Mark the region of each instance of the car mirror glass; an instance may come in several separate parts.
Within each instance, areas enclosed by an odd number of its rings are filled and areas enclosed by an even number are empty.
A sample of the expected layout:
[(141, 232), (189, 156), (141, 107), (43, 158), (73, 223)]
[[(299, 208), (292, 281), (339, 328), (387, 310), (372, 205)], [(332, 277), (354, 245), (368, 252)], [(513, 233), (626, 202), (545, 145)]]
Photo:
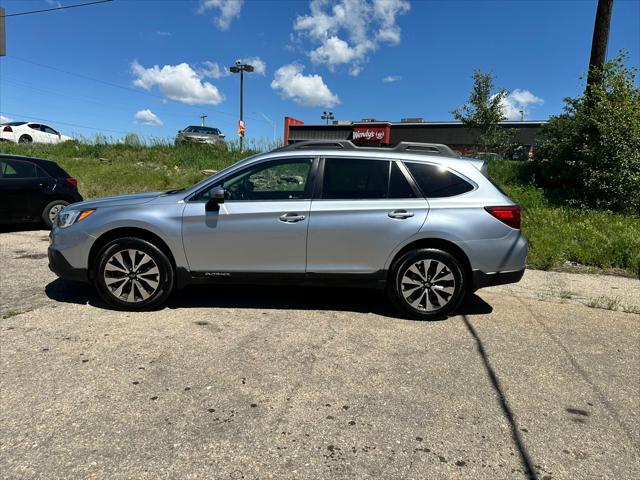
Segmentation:
[(210, 197), (206, 204), (205, 209), (207, 211), (219, 211), (219, 205), (225, 202), (225, 190), (219, 187), (212, 189)]

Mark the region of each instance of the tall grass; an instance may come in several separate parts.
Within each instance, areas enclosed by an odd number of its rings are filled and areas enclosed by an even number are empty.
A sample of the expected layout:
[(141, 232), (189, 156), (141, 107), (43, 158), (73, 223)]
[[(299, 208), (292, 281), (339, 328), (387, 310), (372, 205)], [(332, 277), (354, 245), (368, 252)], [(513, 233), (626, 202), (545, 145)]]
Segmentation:
[(575, 262), (579, 264), (602, 269), (620, 270), (630, 275), (640, 276), (640, 216), (620, 214), (606, 211), (583, 209), (564, 206), (547, 193), (533, 185), (533, 164), (524, 161), (493, 161), (489, 165), (489, 173), (492, 178), (522, 209), (522, 229), (530, 244), (528, 263), (531, 268), (548, 269), (561, 269), (565, 267), (566, 262)]
[(226, 151), (205, 145), (183, 145), (176, 147), (171, 144), (156, 144), (152, 146), (69, 142), (57, 145), (27, 144), (14, 144), (2, 142), (0, 146), (0, 152), (50, 159), (56, 161), (70, 174), (78, 180), (80, 193), (86, 198), (93, 198), (121, 194), (150, 191), (159, 191), (188, 186), (204, 178), (203, 170), (219, 170), (257, 152), (249, 150), (242, 152), (232, 149)]

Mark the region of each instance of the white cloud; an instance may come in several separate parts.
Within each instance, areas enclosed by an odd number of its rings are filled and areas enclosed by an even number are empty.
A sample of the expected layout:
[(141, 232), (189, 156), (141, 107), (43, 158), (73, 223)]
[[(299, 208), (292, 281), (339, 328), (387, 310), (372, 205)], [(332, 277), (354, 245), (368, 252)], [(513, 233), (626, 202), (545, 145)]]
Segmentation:
[(281, 97), (285, 99), (291, 99), (296, 103), (303, 106), (314, 107), (332, 107), (340, 103), (338, 96), (332, 93), (319, 75), (303, 75), (303, 66), (296, 64), (289, 64), (281, 67), (275, 72), (274, 80), (271, 83), (271, 88), (275, 90), (279, 90)]
[(350, 74), (358, 76), (369, 54), (378, 49), (381, 44), (396, 45), (400, 43), (401, 31), (396, 22), (397, 17), (406, 13), (411, 9), (407, 0), (340, 0), (331, 4), (326, 0), (310, 0), (310, 14), (297, 17), (294, 22), (294, 31), (298, 32), (298, 38), (308, 38), (316, 47), (308, 52), (309, 56), (313, 63), (327, 65), (331, 71), (338, 65), (350, 64)]
[(230, 26), (233, 20), (240, 17), (240, 15), (244, 0), (201, 0), (200, 5), (199, 12), (203, 13), (209, 10), (217, 10), (218, 14), (213, 20), (220, 30), (227, 30)]
[(403, 78), (402, 77), (398, 75), (391, 75), (384, 77), (382, 81), (386, 83), (390, 83), (394, 82), (399, 81)]
[(265, 75), (266, 71), (266, 63), (260, 57), (255, 56), (251, 57), (248, 57), (240, 59), (241, 62), (252, 65), (254, 68), (254, 73), (261, 75)]
[(171, 32), (165, 31), (156, 31), (156, 35), (163, 37), (168, 37), (172, 35)]
[(0, 123), (7, 123), (13, 121), (13, 119), (4, 115), (1, 115), (0, 113)]
[(202, 76), (216, 79), (228, 76), (231, 74), (228, 68), (219, 65), (218, 63), (209, 61), (204, 61), (202, 67), (198, 69), (198, 73)]
[[(229, 68), (216, 62), (206, 61), (202, 63), (202, 67), (198, 68), (198, 73), (203, 77), (205, 77), (217, 79), (231, 75)], [(253, 57), (248, 57), (239, 59), (242, 63), (246, 63), (254, 66), (254, 73), (265, 76), (266, 70), (266, 63), (259, 57), (255, 56)]]
[(45, 0), (45, 2), (49, 5), (53, 7), (59, 8), (63, 7), (62, 6), (59, 0)]
[(147, 69), (134, 60), (131, 67), (133, 74), (137, 77), (132, 84), (150, 91), (152, 87), (157, 86), (162, 94), (168, 99), (191, 105), (217, 105), (223, 101), (224, 97), (213, 84), (203, 81), (203, 75), (198, 73), (186, 63), (176, 65), (154, 66)]
[(515, 89), (501, 101), (501, 105), (504, 113), (508, 120), (520, 120), (521, 117), (520, 110), (524, 110), (525, 119), (530, 108), (544, 103), (544, 100), (536, 96), (528, 90)]
[(148, 109), (138, 111), (134, 115), (134, 119), (136, 123), (140, 123), (144, 125), (158, 126), (162, 126), (163, 124), (159, 117), (150, 110)]

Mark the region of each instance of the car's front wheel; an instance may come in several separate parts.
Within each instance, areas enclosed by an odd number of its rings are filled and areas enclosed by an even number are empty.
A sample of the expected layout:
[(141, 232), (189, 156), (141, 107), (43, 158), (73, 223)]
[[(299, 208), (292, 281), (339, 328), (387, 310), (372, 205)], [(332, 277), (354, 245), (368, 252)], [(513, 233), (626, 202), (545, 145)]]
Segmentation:
[(458, 259), (449, 253), (439, 249), (427, 248), (408, 252), (396, 261), (390, 273), (388, 291), (391, 301), (402, 313), (411, 318), (426, 320), (442, 318), (455, 311), (464, 297), (466, 285), (464, 271)]
[(96, 267), (94, 273), (94, 281), (99, 294), (107, 303), (116, 308), (126, 310), (149, 310), (162, 306), (172, 292), (174, 285), (174, 273), (172, 265), (166, 254), (154, 244), (146, 240), (133, 237), (127, 237), (114, 240), (107, 244), (98, 255)]

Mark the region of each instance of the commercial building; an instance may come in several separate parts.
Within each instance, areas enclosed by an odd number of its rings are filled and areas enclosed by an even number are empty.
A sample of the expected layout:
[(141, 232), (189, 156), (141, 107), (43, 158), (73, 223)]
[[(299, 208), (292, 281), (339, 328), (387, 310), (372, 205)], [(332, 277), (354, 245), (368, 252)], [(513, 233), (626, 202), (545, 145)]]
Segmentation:
[[(478, 132), (465, 127), (462, 123), (453, 121), (437, 122), (428, 122), (418, 118), (403, 119), (399, 122), (380, 121), (373, 119), (364, 119), (360, 121), (335, 121), (330, 124), (305, 124), (301, 121), (290, 117), (285, 117), (284, 130), (284, 144), (308, 140), (351, 140), (357, 143), (363, 143), (379, 145), (393, 145), (403, 141), (445, 144), (463, 155), (477, 152), (482, 149), (478, 143)], [(501, 127), (513, 130), (512, 144), (519, 145), (521, 150), (528, 152), (531, 146), (535, 145), (541, 128), (545, 121), (506, 121), (501, 123)]]

